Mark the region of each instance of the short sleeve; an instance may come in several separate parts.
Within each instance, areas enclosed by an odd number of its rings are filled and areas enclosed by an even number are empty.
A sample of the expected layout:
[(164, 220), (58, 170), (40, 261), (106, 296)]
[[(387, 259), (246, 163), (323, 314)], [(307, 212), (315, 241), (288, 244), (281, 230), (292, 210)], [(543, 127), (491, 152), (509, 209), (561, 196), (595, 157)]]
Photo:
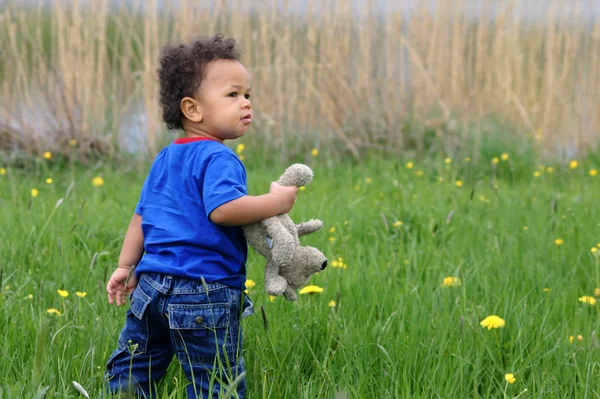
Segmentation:
[(145, 198), (146, 188), (147, 183), (145, 181), (142, 187), (140, 197), (135, 209), (135, 213), (141, 216), (143, 210)]
[(247, 195), (246, 178), (245, 170), (243, 165), (235, 155), (223, 152), (212, 156), (208, 162), (204, 177), (202, 192), (202, 196), (207, 218), (213, 210), (224, 204), (246, 195)]

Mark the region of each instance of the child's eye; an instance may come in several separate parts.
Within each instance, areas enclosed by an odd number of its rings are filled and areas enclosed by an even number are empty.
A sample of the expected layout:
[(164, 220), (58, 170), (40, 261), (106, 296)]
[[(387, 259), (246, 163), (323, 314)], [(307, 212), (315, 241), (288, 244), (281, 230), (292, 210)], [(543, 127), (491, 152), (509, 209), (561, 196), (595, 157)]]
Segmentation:
[(250, 99), (251, 95), (250, 94), (246, 94), (244, 97), (247, 99)]
[(237, 92), (233, 92), (227, 95), (230, 97), (236, 98), (237, 96)]

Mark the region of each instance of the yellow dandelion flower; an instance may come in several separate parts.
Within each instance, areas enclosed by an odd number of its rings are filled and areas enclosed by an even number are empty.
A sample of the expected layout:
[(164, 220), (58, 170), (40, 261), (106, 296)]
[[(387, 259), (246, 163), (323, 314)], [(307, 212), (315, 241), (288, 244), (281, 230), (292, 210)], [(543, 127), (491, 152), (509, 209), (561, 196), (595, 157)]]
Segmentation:
[(28, 300), (33, 299), (33, 295), (31, 294), (30, 294), (26, 296), (25, 299), (30, 299)]
[(332, 267), (335, 268), (339, 267), (340, 266), (340, 262), (336, 260), (333, 260), (332, 263)]
[(572, 335), (570, 335), (568, 339), (569, 339), (569, 343), (573, 343), (574, 341), (574, 336)]
[(543, 288), (543, 292), (545, 293), (549, 293), (550, 291), (550, 289), (548, 288)]
[(269, 300), (272, 304), (276, 299), (276, 296), (270, 295), (269, 296)]
[(77, 291), (76, 293), (76, 297), (77, 296), (81, 298), (83, 298), (88, 294), (85, 292), (81, 292)]
[(71, 147), (75, 147), (77, 145), (77, 141), (75, 139), (71, 139), (70, 141), (69, 139), (68, 145)]
[(444, 178), (442, 177), (438, 177), (438, 182), (440, 182), (440, 183), (444, 181)]
[(541, 176), (541, 172), (539, 171), (534, 171), (533, 174), (534, 177), (538, 177)]
[(507, 161), (509, 158), (509, 154), (507, 153), (503, 153), (501, 156), (502, 161)]
[(33, 197), (37, 197), (39, 193), (39, 191), (35, 188), (34, 187), (31, 191), (31, 196)]
[(574, 160), (573, 160), (569, 162), (569, 167), (572, 169), (574, 169), (578, 167), (578, 161)]
[(599, 297), (600, 295), (600, 288), (595, 288), (594, 292), (594, 296)]
[(238, 157), (241, 161), (245, 160), (245, 156), (243, 155), (239, 155)]
[(452, 159), (450, 158), (445, 158), (444, 161), (445, 164), (450, 164), (452, 161)]
[(249, 279), (247, 279), (245, 283), (245, 287), (248, 289), (251, 289), (256, 286), (256, 284), (253, 280)]
[(314, 294), (321, 293), (325, 290), (323, 288), (315, 285), (310, 285), (302, 288), (299, 292), (301, 294)]
[(6, 173), (6, 169), (4, 168), (0, 168), (0, 175), (5, 175)]
[(577, 340), (581, 342), (582, 340), (583, 342), (583, 336), (582, 335), (578, 335), (577, 338)]
[(491, 315), (487, 317), (482, 321), (480, 323), (481, 326), (488, 329), (489, 330), (494, 329), (501, 328), (505, 326), (505, 321), (501, 318), (495, 315)]
[(369, 177), (368, 176), (365, 180), (366, 183), (368, 184), (372, 183), (372, 179)]
[(45, 180), (46, 184), (51, 184), (53, 183), (53, 179), (52, 178), (48, 178)]
[(593, 177), (597, 175), (598, 173), (599, 172), (595, 169), (591, 169), (589, 172), (589, 176)]
[(360, 185), (355, 185), (354, 188), (355, 191), (359, 191), (360, 189)]
[(580, 302), (585, 303), (591, 305), (595, 305), (597, 301), (594, 297), (590, 296), (583, 296), (578, 299)]
[(498, 157), (494, 157), (491, 162), (493, 163), (491, 164), (497, 164), (499, 163), (499, 159)]
[(461, 180), (457, 180), (455, 183), (456, 187), (461, 187), (463, 186), (463, 182)]
[(416, 176), (420, 177), (424, 175), (424, 172), (421, 170), (419, 170), (415, 172)]
[(465, 160), (466, 163), (470, 163), (471, 162), (471, 158), (470, 157), (466, 157)]
[(395, 228), (402, 226), (403, 224), (403, 222), (399, 220), (395, 222), (394, 221), (393, 227), (397, 227)]
[(593, 247), (592, 246), (591, 251), (593, 254), (597, 252), (598, 250), (598, 248), (597, 247)]
[(315, 157), (318, 156), (319, 152), (320, 151), (316, 148), (313, 148), (311, 151), (311, 155)]
[(407, 162), (406, 164), (406, 168), (408, 169), (412, 169), (414, 165), (414, 163), (412, 162)]
[(505, 380), (506, 380), (508, 384), (513, 384), (516, 380), (516, 379), (514, 375), (515, 374), (509, 373), (505, 375)]
[(547, 169), (546, 167), (546, 172), (549, 173), (553, 173), (554, 169), (553, 167), (548, 167)]
[(60, 289), (56, 291), (58, 292), (58, 294), (62, 297), (64, 297), (62, 298), (68, 297), (69, 294), (68, 291)]
[(332, 243), (334, 243), (336, 240), (336, 238), (332, 236), (333, 237), (329, 237), (329, 241)]
[(409, 260), (407, 259), (405, 259), (403, 263), (406, 265), (410, 264), (409, 263)]
[(564, 241), (562, 240), (564, 239), (559, 238), (555, 239), (554, 244), (555, 242), (555, 245), (559, 246), (563, 245)]
[(334, 300), (330, 300), (328, 304), (329, 307), (334, 307), (336, 306), (336, 302)]
[(450, 276), (444, 278), (442, 283), (441, 286), (444, 287), (456, 287), (461, 285), (461, 282), (459, 278)]
[(49, 308), (48, 310), (47, 308), (47, 313), (57, 315), (57, 316), (61, 316), (63, 314), (60, 311), (54, 308)]
[(96, 176), (98, 177), (93, 178), (92, 183), (94, 187), (101, 187), (104, 183), (104, 181), (102, 177)]
[(329, 230), (329, 233), (334, 233), (335, 231), (335, 227), (331, 227)]
[(300, 188), (299, 186), (299, 191), (305, 191), (306, 190), (305, 186), (301, 186)]
[(43, 157), (46, 159), (51, 159), (52, 157), (52, 153), (49, 151), (47, 151), (43, 153)]
[(245, 145), (243, 144), (238, 144), (235, 151), (236, 153), (236, 154), (240, 155), (244, 150), (245, 149)]
[(526, 231), (528, 230), (528, 226), (523, 226), (523, 230)]

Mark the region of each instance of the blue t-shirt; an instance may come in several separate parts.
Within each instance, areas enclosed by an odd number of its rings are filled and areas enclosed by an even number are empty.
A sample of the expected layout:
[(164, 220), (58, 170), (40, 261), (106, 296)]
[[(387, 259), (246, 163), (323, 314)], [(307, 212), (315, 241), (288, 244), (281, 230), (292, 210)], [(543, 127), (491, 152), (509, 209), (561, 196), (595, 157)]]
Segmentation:
[(233, 151), (217, 141), (196, 139), (178, 139), (160, 152), (154, 161), (143, 187), (135, 212), (141, 216), (145, 252), (136, 269), (136, 275), (145, 272), (158, 272), (198, 280), (203, 277), (206, 282), (220, 282), (234, 288), (243, 289), (246, 274), (247, 244), (241, 227), (220, 226), (208, 220), (210, 213), (218, 207), (247, 194), (245, 167)]

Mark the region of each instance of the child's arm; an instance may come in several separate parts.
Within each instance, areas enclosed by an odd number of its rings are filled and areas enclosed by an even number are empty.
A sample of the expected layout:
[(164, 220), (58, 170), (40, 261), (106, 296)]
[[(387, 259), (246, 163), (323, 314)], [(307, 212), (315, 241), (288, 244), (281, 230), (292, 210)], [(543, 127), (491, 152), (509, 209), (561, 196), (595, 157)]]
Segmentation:
[(117, 307), (125, 303), (127, 294), (132, 293), (137, 284), (137, 279), (134, 272), (130, 269), (138, 264), (143, 254), (144, 248), (144, 241), (143, 232), (141, 226), (142, 218), (139, 214), (134, 214), (130, 222), (123, 244), (119, 258), (118, 266), (112, 274), (107, 284), (106, 288), (108, 296), (108, 300), (110, 304), (116, 301)]
[(142, 216), (134, 213), (125, 236), (118, 262), (118, 267), (127, 268), (127, 269), (138, 264), (143, 254), (144, 248), (144, 239), (141, 225), (142, 223)]
[(254, 223), (266, 218), (289, 212), (292, 208), (295, 201), (298, 188), (294, 186), (282, 186), (274, 182), (271, 185), (269, 193), (258, 196), (244, 196), (219, 206), (210, 213), (209, 217), (212, 222), (220, 225), (229, 226), (241, 226)]

